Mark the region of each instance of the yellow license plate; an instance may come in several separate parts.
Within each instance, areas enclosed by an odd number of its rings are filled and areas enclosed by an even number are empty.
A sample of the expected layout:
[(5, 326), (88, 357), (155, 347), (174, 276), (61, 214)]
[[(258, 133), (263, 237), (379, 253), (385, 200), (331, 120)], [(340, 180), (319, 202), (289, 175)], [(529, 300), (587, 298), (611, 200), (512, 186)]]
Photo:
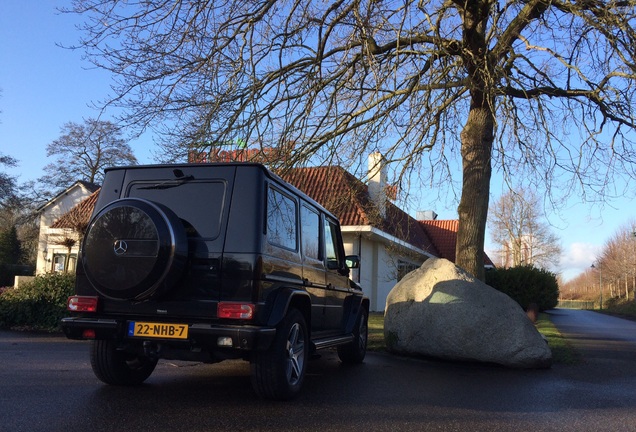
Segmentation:
[(129, 322), (128, 327), (128, 336), (135, 337), (167, 338), (174, 339), (187, 339), (188, 335), (188, 325), (184, 324), (171, 324), (163, 323), (141, 322)]

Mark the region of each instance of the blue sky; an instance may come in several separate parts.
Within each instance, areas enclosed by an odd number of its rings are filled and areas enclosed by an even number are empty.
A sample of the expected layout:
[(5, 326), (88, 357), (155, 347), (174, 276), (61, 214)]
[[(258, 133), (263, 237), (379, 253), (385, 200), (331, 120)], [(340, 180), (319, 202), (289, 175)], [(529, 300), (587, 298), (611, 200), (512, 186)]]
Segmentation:
[[(55, 44), (72, 45), (80, 37), (74, 26), (79, 22), (78, 17), (57, 13), (55, 8), (69, 3), (59, 0), (1, 0), (0, 5), (0, 112), (0, 153), (12, 156), (19, 160), (19, 167), (8, 171), (19, 177), (19, 183), (42, 176), (42, 169), (49, 161), (46, 156), (46, 145), (60, 136), (60, 128), (69, 120), (80, 124), (85, 118), (97, 116), (97, 112), (89, 106), (91, 102), (102, 99), (109, 93), (110, 77), (103, 71), (91, 69), (91, 65), (83, 61), (81, 52), (60, 48)], [(549, 216), (555, 232), (561, 238), (564, 251), (560, 269), (566, 279), (573, 277), (590, 266), (603, 245), (619, 228), (625, 225), (636, 216), (636, 205), (632, 199), (618, 199), (600, 208), (572, 199), (556, 213)], [(441, 219), (457, 219), (456, 202), (436, 203), (422, 199), (422, 203), (417, 210), (435, 209)], [(140, 163), (154, 163), (151, 138), (145, 136), (130, 143)], [(492, 201), (496, 200), (502, 188), (495, 175), (492, 186)]]

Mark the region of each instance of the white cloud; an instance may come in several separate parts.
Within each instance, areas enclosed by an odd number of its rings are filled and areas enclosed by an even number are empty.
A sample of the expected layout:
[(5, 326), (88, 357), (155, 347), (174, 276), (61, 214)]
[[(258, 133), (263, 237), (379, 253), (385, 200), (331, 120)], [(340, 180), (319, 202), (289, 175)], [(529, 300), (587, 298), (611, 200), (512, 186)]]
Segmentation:
[(576, 242), (568, 245), (561, 256), (560, 261), (561, 274), (566, 281), (575, 277), (590, 267), (595, 261), (599, 255), (602, 249), (602, 246), (589, 243)]

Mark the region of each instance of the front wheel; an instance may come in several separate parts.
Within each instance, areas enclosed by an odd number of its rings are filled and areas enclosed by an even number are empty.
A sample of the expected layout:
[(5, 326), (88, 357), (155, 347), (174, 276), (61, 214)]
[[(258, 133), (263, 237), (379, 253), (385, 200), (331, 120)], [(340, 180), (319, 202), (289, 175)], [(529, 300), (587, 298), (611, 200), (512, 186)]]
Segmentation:
[(253, 388), (259, 396), (270, 399), (287, 400), (297, 395), (304, 380), (309, 344), (308, 332), (305, 317), (296, 309), (291, 309), (278, 327), (274, 341), (268, 350), (255, 353), (251, 363), (251, 375)]
[(366, 355), (368, 336), (368, 312), (363, 307), (360, 311), (353, 333), (353, 340), (351, 343), (344, 345), (338, 347), (338, 356), (343, 363), (352, 364), (362, 363)]
[(152, 359), (146, 356), (127, 353), (117, 349), (116, 341), (108, 340), (94, 340), (91, 349), (90, 354), (91, 365), (96, 377), (106, 384), (124, 386), (138, 385), (145, 381), (153, 372), (157, 363), (157, 359)]

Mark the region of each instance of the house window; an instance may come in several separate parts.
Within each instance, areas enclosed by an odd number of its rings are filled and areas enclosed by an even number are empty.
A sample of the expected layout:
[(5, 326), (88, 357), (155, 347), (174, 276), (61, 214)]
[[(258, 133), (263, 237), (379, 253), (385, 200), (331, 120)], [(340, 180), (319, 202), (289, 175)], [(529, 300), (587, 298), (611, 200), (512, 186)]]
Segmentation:
[(77, 259), (77, 254), (54, 254), (52, 261), (52, 272), (59, 273), (67, 271), (67, 272), (71, 273), (75, 271)]
[(398, 282), (403, 279), (406, 275), (412, 271), (416, 270), (419, 266), (416, 265), (411, 263), (400, 260), (398, 262), (398, 266), (397, 271), (398, 269), (397, 280)]

